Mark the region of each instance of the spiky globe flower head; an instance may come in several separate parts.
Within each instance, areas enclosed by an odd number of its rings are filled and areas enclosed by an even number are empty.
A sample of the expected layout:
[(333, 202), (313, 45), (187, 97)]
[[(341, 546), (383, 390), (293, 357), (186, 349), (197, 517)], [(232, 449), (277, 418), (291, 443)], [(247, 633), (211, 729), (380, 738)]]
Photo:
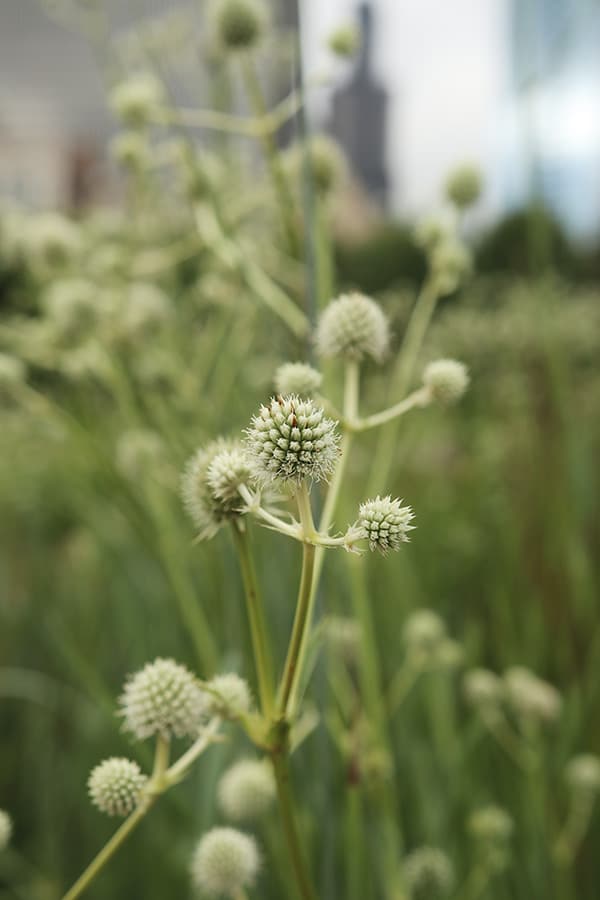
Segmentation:
[(149, 123), (157, 112), (163, 107), (165, 100), (165, 92), (162, 84), (151, 72), (141, 72), (131, 75), (125, 80), (117, 84), (109, 94), (109, 105), (118, 118), (128, 126), (134, 128), (143, 126)]
[(252, 418), (251, 425), (246, 431), (246, 446), (255, 477), (261, 483), (276, 481), (298, 485), (303, 482), (326, 480), (333, 470), (339, 454), (339, 436), (336, 430), (336, 422), (326, 417), (323, 409), (308, 399), (294, 395), (273, 397), (266, 406), (261, 406), (259, 413)]
[(483, 185), (481, 173), (474, 165), (464, 165), (451, 172), (446, 183), (446, 194), (449, 200), (453, 203), (460, 209), (467, 208), (477, 201), (481, 194)]
[(315, 337), (318, 354), (324, 358), (341, 357), (351, 361), (360, 361), (367, 355), (377, 362), (381, 362), (387, 353), (390, 337), (388, 320), (377, 303), (365, 295), (355, 292), (342, 295), (329, 303), (320, 317)]
[(5, 810), (0, 809), (0, 852), (7, 847), (11, 839), (13, 827), (11, 818)]
[(126, 816), (134, 810), (138, 804), (144, 787), (147, 782), (147, 778), (141, 771), (137, 763), (126, 758), (111, 757), (105, 760), (95, 767), (90, 774), (88, 781), (89, 794), (93, 804), (99, 809), (110, 816)]
[(432, 273), (436, 280), (438, 288), (442, 294), (447, 294), (456, 290), (464, 279), (470, 274), (473, 265), (472, 256), (468, 248), (457, 238), (451, 238), (439, 242), (431, 251), (430, 262)]
[(237, 762), (226, 771), (219, 782), (217, 790), (219, 805), (226, 818), (235, 822), (241, 822), (254, 820), (266, 812), (271, 805), (276, 795), (276, 785), (272, 769), (267, 760), (243, 759)]
[(240, 442), (227, 440), (221, 438), (198, 450), (186, 464), (181, 480), (181, 494), (184, 506), (198, 530), (200, 539), (212, 538), (220, 528), (233, 518), (241, 514), (241, 501), (237, 493), (237, 486), (250, 478), (250, 465), (245, 450)]
[(318, 390), (322, 382), (322, 374), (308, 364), (300, 362), (289, 362), (281, 365), (277, 370), (274, 377), (274, 385), (277, 393), (283, 396), (293, 394), (304, 397), (311, 396)]
[(133, 171), (142, 171), (147, 167), (151, 159), (150, 149), (146, 137), (142, 134), (136, 131), (124, 131), (113, 138), (110, 143), (110, 154), (119, 165), (126, 169)]
[(389, 495), (382, 498), (379, 496), (360, 505), (359, 510), (358, 526), (362, 531), (363, 535), (369, 542), (369, 546), (372, 551), (378, 550), (384, 555), (390, 550), (399, 550), (402, 543), (410, 541), (408, 532), (414, 528), (410, 523), (414, 517), (411, 507), (403, 506), (400, 499), (392, 499)]
[(234, 719), (249, 712), (252, 706), (252, 695), (247, 682), (235, 673), (226, 673), (213, 677), (205, 686), (208, 701), (209, 714), (222, 716), (223, 718)]
[(260, 865), (260, 856), (257, 844), (254, 838), (235, 829), (226, 827), (219, 827), (212, 829), (203, 836), (197, 846), (192, 859), (191, 869), (192, 879), (196, 887), (210, 897), (223, 897), (232, 898), (240, 891), (252, 886), (256, 878)]
[(463, 681), (463, 691), (466, 701), (472, 706), (480, 710), (496, 709), (502, 701), (504, 687), (501, 678), (492, 671), (482, 668), (475, 668), (465, 673)]
[(452, 359), (439, 359), (429, 364), (425, 369), (423, 376), (423, 384), (429, 391), (432, 398), (441, 403), (447, 405), (457, 402), (467, 389), (470, 380), (467, 368), (464, 364)]
[(263, 35), (267, 20), (267, 13), (264, 4), (258, 0), (217, 0), (214, 10), (215, 27), (218, 39), (221, 45), (228, 50), (235, 51), (247, 50), (256, 45)]
[(424, 846), (416, 849), (406, 856), (404, 863), (404, 876), (412, 898), (425, 898), (445, 896), (451, 892), (454, 885), (454, 870), (451, 862), (447, 855), (441, 850), (433, 847)]
[(446, 637), (446, 625), (439, 615), (430, 609), (420, 609), (410, 614), (406, 620), (403, 629), (403, 639), (409, 654), (416, 657), (429, 659), (439, 648), (442, 642)]
[(554, 722), (560, 714), (562, 705), (562, 699), (555, 687), (541, 679), (532, 672), (524, 667), (515, 666), (508, 669), (504, 674), (504, 682), (507, 699), (517, 714), (533, 723), (546, 722)]
[(569, 761), (565, 769), (565, 776), (568, 786), (572, 791), (581, 795), (587, 795), (592, 796), (600, 792), (600, 758), (592, 754), (580, 754)]
[(339, 57), (344, 58), (349, 58), (354, 56), (360, 48), (361, 40), (360, 30), (355, 24), (351, 23), (339, 27), (332, 32), (328, 39), (328, 45), (330, 50)]
[(207, 710), (206, 696), (195, 677), (187, 668), (171, 659), (158, 658), (128, 679), (119, 701), (125, 729), (141, 740), (154, 735), (160, 735), (166, 738), (173, 736), (180, 737), (187, 735), (196, 736), (206, 716)]
[(508, 841), (513, 831), (514, 825), (512, 818), (503, 808), (493, 805), (489, 805), (475, 810), (468, 819), (468, 828), (473, 837), (478, 840), (498, 843)]

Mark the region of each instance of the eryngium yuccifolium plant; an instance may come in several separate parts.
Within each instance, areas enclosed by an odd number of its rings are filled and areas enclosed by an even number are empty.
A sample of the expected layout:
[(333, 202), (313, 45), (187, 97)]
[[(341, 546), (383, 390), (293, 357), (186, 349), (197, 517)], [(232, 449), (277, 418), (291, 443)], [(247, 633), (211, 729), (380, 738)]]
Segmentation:
[(329, 303), (319, 319), (315, 338), (318, 354), (324, 358), (341, 357), (349, 360), (360, 361), (367, 356), (378, 362), (382, 361), (387, 353), (390, 337), (388, 321), (385, 315), (376, 302), (364, 295), (357, 292), (343, 295)]
[(0, 808), (0, 851), (4, 850), (8, 845), (10, 841), (12, 833), (12, 820), (8, 813), (4, 810)]
[(360, 30), (352, 23), (340, 26), (331, 33), (328, 39), (328, 47), (334, 54), (342, 58), (348, 58), (354, 56), (360, 47), (361, 39)]
[(33, 266), (43, 274), (47, 275), (63, 268), (77, 256), (81, 249), (81, 236), (79, 228), (71, 221), (61, 214), (52, 212), (45, 212), (32, 217), (27, 223), (24, 235), (24, 247)]
[(317, 481), (326, 480), (333, 470), (339, 454), (339, 436), (336, 430), (336, 422), (326, 417), (323, 409), (308, 399), (294, 395), (273, 397), (253, 418), (250, 426), (246, 432), (246, 444), (254, 475), (260, 483), (276, 481), (298, 485), (305, 481)]
[(199, 842), (194, 853), (191, 866), (192, 881), (207, 896), (216, 897), (222, 896), (232, 898), (240, 891), (252, 886), (256, 878), (260, 865), (260, 856), (255, 839), (233, 828), (219, 827), (211, 830), (204, 835)]
[(109, 105), (117, 117), (126, 125), (133, 128), (144, 126), (151, 120), (164, 104), (165, 94), (163, 86), (159, 80), (150, 72), (139, 72), (130, 76), (115, 86), (109, 96)]
[(93, 804), (110, 816), (126, 816), (134, 810), (138, 803), (143, 789), (147, 782), (147, 778), (141, 771), (137, 763), (126, 758), (119, 758), (113, 757), (105, 760), (94, 768), (90, 774), (88, 781), (89, 794)]
[(424, 370), (423, 383), (428, 389), (433, 399), (443, 404), (451, 404), (457, 402), (465, 392), (469, 383), (469, 377), (467, 368), (463, 363), (450, 359), (440, 359), (430, 363)]
[(512, 835), (514, 825), (511, 816), (503, 809), (494, 805), (488, 805), (474, 811), (468, 819), (468, 828), (474, 839), (490, 843), (506, 843)]
[(0, 389), (3, 387), (13, 387), (20, 384), (25, 381), (27, 372), (25, 364), (18, 358), (0, 351)]
[(196, 678), (187, 668), (171, 659), (158, 658), (129, 678), (120, 697), (120, 713), (124, 719), (124, 728), (141, 740), (157, 734), (167, 738), (174, 736), (181, 737), (187, 735), (196, 736), (207, 712), (207, 699)]
[(477, 709), (484, 710), (495, 709), (501, 703), (504, 691), (504, 687), (501, 678), (492, 671), (482, 668), (475, 668), (465, 673), (463, 681), (463, 692), (466, 700), (469, 704)]
[(267, 760), (244, 759), (238, 761), (227, 770), (219, 781), (217, 790), (219, 806), (227, 819), (236, 822), (252, 821), (266, 812), (271, 805), (276, 795), (276, 786), (273, 772)]
[(425, 846), (416, 849), (406, 856), (404, 863), (404, 876), (411, 895), (415, 900), (447, 896), (451, 892), (454, 884), (454, 871), (451, 861), (443, 851), (437, 848)]
[(324, 624), (325, 636), (329, 649), (349, 664), (357, 661), (360, 650), (361, 632), (360, 623), (353, 618), (338, 616), (330, 616)]
[(303, 183), (306, 165), (308, 165), (309, 172), (316, 191), (323, 198), (333, 193), (338, 186), (343, 183), (348, 171), (348, 163), (340, 145), (329, 137), (322, 134), (316, 134), (308, 142), (295, 144), (286, 153), (286, 159), (295, 182)]
[(252, 706), (252, 695), (247, 682), (235, 673), (226, 673), (213, 677), (205, 686), (207, 694), (210, 714), (219, 715), (225, 718), (234, 719), (249, 712)]
[(303, 397), (311, 396), (320, 388), (322, 381), (322, 374), (308, 364), (300, 362), (289, 362), (281, 365), (277, 370), (274, 377), (274, 385), (277, 393), (283, 396), (293, 394)]
[(594, 795), (600, 792), (600, 758), (592, 754), (581, 754), (571, 759), (568, 763), (565, 769), (565, 779), (570, 789), (574, 792), (587, 795)]
[(235, 486), (247, 480), (250, 475), (249, 464), (243, 447), (239, 442), (219, 439), (199, 449), (186, 464), (181, 481), (181, 494), (185, 508), (197, 528), (201, 539), (212, 538), (223, 524), (240, 514), (241, 504)]
[(265, 28), (267, 18), (265, 6), (258, 0), (218, 0), (215, 6), (214, 13), (215, 28), (220, 44), (228, 50), (246, 50), (256, 45), (262, 36)]
[(468, 165), (464, 165), (451, 173), (448, 178), (446, 184), (446, 194), (449, 200), (461, 209), (466, 208), (475, 203), (481, 194), (483, 185), (482, 177), (480, 171), (474, 166)]
[(403, 638), (408, 651), (420, 655), (429, 655), (436, 651), (446, 636), (446, 627), (442, 619), (432, 610), (420, 609), (409, 615), (404, 625), (403, 632)]
[(369, 546), (372, 551), (378, 550), (385, 555), (390, 550), (399, 550), (402, 543), (410, 541), (408, 532), (414, 528), (410, 523), (414, 516), (411, 507), (401, 505), (402, 501), (398, 499), (392, 499), (389, 495), (382, 498), (378, 496), (361, 504), (359, 510), (358, 525), (369, 542)]
[(450, 293), (455, 290), (471, 271), (473, 263), (470, 251), (457, 237), (439, 242), (433, 249), (430, 258), (431, 267), (441, 291), (445, 293)]
[(524, 719), (533, 723), (538, 722), (554, 722), (560, 714), (562, 705), (562, 699), (556, 688), (538, 677), (532, 672), (524, 667), (517, 666), (507, 670), (504, 675), (504, 681), (507, 698), (514, 711)]

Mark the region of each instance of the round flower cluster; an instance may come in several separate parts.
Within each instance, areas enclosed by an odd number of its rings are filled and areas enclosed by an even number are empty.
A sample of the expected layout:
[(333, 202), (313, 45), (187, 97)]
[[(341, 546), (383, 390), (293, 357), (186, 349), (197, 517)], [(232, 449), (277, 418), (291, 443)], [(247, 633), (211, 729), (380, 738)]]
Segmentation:
[(481, 194), (483, 185), (481, 173), (476, 167), (469, 165), (464, 165), (452, 172), (449, 177), (446, 183), (446, 193), (450, 201), (455, 204), (458, 208), (463, 209), (468, 207), (475, 203)]
[(128, 679), (120, 700), (120, 712), (124, 719), (124, 728), (141, 740), (159, 734), (167, 738), (174, 736), (180, 737), (185, 735), (196, 736), (206, 715), (207, 709), (206, 697), (194, 675), (186, 668), (171, 659), (158, 658)]
[(147, 778), (141, 771), (137, 763), (128, 759), (112, 757), (103, 761), (92, 770), (88, 780), (88, 788), (92, 803), (102, 811), (111, 816), (125, 816), (132, 812), (138, 804), (143, 789), (147, 782)]
[(463, 692), (468, 703), (477, 709), (485, 710), (496, 708), (501, 702), (503, 694), (503, 687), (502, 680), (492, 671), (482, 668), (474, 668), (465, 674), (463, 682)]
[(505, 672), (504, 681), (507, 699), (517, 714), (533, 722), (551, 722), (556, 720), (560, 714), (562, 703), (561, 695), (553, 686), (541, 679), (524, 667), (512, 667)]
[(137, 480), (152, 469), (156, 469), (164, 458), (165, 448), (162, 438), (154, 430), (142, 428), (125, 430), (119, 437), (115, 450), (115, 459), (116, 467), (123, 476), (133, 481)]
[(346, 158), (339, 144), (326, 135), (319, 134), (312, 137), (308, 142), (294, 144), (286, 153), (285, 158), (292, 178), (297, 182), (302, 183), (307, 165), (316, 192), (323, 197), (331, 194), (345, 178), (348, 166)]
[(146, 125), (163, 105), (165, 100), (165, 92), (162, 84), (154, 75), (148, 72), (142, 72), (132, 75), (115, 86), (109, 96), (109, 105), (116, 115), (127, 125), (134, 128)]
[(378, 496), (374, 499), (367, 501), (360, 506), (358, 524), (369, 544), (371, 551), (378, 550), (385, 555), (390, 550), (399, 550), (402, 543), (409, 540), (408, 532), (414, 528), (410, 523), (414, 516), (410, 506), (403, 507), (400, 499), (392, 499), (389, 495), (382, 498)]
[(416, 244), (423, 249), (427, 254), (431, 254), (438, 246), (447, 241), (454, 239), (456, 234), (456, 225), (455, 216), (443, 212), (424, 217), (416, 226), (414, 235)]
[(568, 785), (572, 790), (581, 794), (592, 795), (600, 792), (600, 758), (592, 754), (581, 754), (571, 759), (567, 765), (565, 771), (565, 777)]
[(432, 250), (430, 259), (432, 271), (436, 279), (439, 290), (444, 294), (448, 294), (456, 290), (472, 269), (472, 256), (467, 247), (457, 238), (441, 240)]
[(451, 359), (439, 359), (429, 364), (426, 368), (423, 375), (423, 382), (434, 400), (444, 404), (451, 404), (457, 402), (467, 389), (470, 380), (466, 366), (462, 363)]
[(337, 56), (343, 58), (348, 58), (354, 56), (360, 48), (361, 38), (359, 29), (353, 24), (339, 26), (335, 31), (331, 33), (328, 39), (328, 45), (330, 50)]
[(429, 657), (436, 651), (446, 636), (446, 627), (444, 621), (434, 611), (427, 609), (422, 609), (414, 612), (408, 616), (403, 629), (403, 638), (409, 653)]
[(306, 480), (319, 481), (327, 478), (332, 472), (339, 454), (339, 437), (336, 431), (336, 422), (326, 417), (323, 409), (311, 401), (294, 395), (273, 397), (267, 406), (262, 406), (258, 414), (254, 417), (246, 433), (247, 437), (246, 444), (256, 478), (263, 483), (276, 480), (298, 484)]
[(499, 807), (491, 805), (475, 811), (470, 817), (467, 824), (472, 837), (478, 844), (479, 853), (482, 858), (482, 862), (490, 871), (498, 873), (505, 869), (508, 863), (510, 855), (509, 841), (514, 827), (513, 820), (507, 812)]
[(203, 836), (197, 846), (192, 859), (191, 872), (194, 884), (207, 895), (233, 898), (236, 893), (254, 884), (260, 865), (260, 857), (255, 839), (233, 828), (218, 827), (211, 830)]
[(64, 267), (74, 259), (81, 250), (81, 235), (77, 226), (66, 217), (58, 213), (46, 212), (37, 215), (27, 222), (24, 237), (25, 250), (30, 254), (32, 264), (44, 273), (53, 272)]
[(292, 394), (304, 397), (313, 395), (321, 386), (322, 374), (310, 365), (300, 362), (282, 364), (277, 370), (274, 377), (274, 383), (277, 393), (283, 396)]
[(237, 762), (226, 771), (220, 780), (218, 786), (218, 799), (221, 809), (226, 817), (235, 822), (249, 821), (260, 817), (269, 807), (275, 798), (276, 790), (274, 776), (271, 768), (266, 760), (243, 759)]
[(230, 50), (245, 50), (255, 46), (263, 34), (266, 22), (266, 10), (262, 3), (257, 0), (219, 0), (214, 12), (217, 37), (222, 46)]
[(198, 530), (201, 539), (212, 538), (223, 524), (241, 514), (242, 502), (238, 493), (238, 487), (250, 478), (250, 465), (245, 451), (240, 442), (219, 439), (198, 450), (186, 465), (181, 481), (181, 493), (184, 506)]
[(210, 714), (232, 719), (249, 712), (252, 705), (252, 696), (247, 682), (235, 673), (225, 673), (214, 677), (204, 686), (208, 696), (208, 709)]
[(437, 848), (425, 846), (414, 850), (404, 860), (404, 875), (412, 897), (422, 898), (450, 894), (454, 885), (454, 871), (451, 861), (443, 851)]
[(315, 336), (317, 351), (323, 357), (342, 357), (348, 360), (361, 361), (365, 356), (369, 356), (377, 362), (381, 362), (387, 353), (390, 337), (388, 320), (378, 305), (368, 297), (357, 292), (343, 295), (329, 303), (320, 318)]
[(12, 833), (12, 820), (8, 813), (4, 810), (0, 808), (0, 851), (4, 850), (8, 845), (10, 841)]
[(151, 160), (150, 148), (146, 137), (142, 134), (136, 131), (124, 131), (113, 138), (110, 143), (110, 153), (117, 163), (124, 168), (133, 171), (142, 171), (147, 167)]
[(25, 364), (18, 358), (0, 351), (0, 387), (13, 387), (22, 383), (25, 381), (27, 372)]

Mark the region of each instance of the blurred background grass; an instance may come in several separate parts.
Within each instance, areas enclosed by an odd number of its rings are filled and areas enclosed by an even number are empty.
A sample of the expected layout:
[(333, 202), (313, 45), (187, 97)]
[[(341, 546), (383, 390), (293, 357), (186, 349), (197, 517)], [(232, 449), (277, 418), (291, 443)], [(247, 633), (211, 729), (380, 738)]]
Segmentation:
[[(15, 819), (14, 850), (0, 859), (0, 890), (5, 897), (57, 898), (113, 829), (86, 801), (86, 774), (103, 756), (133, 753), (113, 711), (125, 675), (157, 655), (173, 656), (205, 676), (231, 667), (253, 680), (239, 572), (227, 534), (196, 546), (178, 497), (178, 472), (195, 447), (221, 433), (237, 434), (272, 389), (272, 373), (283, 360), (305, 358), (311, 349), (267, 309), (243, 267), (229, 266), (204, 236), (178, 259), (191, 227), (190, 188), (175, 181), (175, 205), (161, 178), (148, 175), (124, 200), (125, 215), (88, 212), (77, 223), (77, 246), (64, 262), (40, 257), (38, 243), (23, 241), (36, 217), (5, 209), (0, 218), (1, 350), (27, 364), (27, 388), (0, 373), (2, 461), (0, 465), (0, 725), (0, 803)], [(394, 558), (350, 561), (345, 554), (328, 553), (320, 599), (321, 612), (356, 616), (365, 597), (374, 628), (381, 691), (391, 683), (402, 662), (402, 628), (411, 610), (435, 608), (464, 649), (465, 664), (498, 670), (525, 664), (557, 687), (565, 699), (562, 717), (541, 736), (541, 767), (525, 775), (487, 733), (462, 700), (459, 670), (423, 674), (396, 713), (384, 719), (394, 759), (379, 758), (371, 736), (358, 785), (352, 780), (351, 759), (325, 722), (337, 707), (328, 652), (320, 653), (309, 695), (322, 720), (293, 760), (320, 897), (383, 897), (381, 884), (370, 875), (382, 852), (382, 789), (409, 850), (426, 843), (444, 848), (455, 864), (460, 886), (476, 859), (464, 825), (473, 808), (491, 802), (505, 807), (516, 821), (509, 864), (482, 894), (490, 898), (595, 898), (600, 874), (594, 848), (600, 834), (595, 820), (573, 870), (561, 880), (551, 868), (550, 851), (569, 804), (562, 769), (574, 752), (599, 752), (598, 461), (600, 454), (600, 406), (598, 251), (572, 244), (553, 215), (537, 203), (510, 215), (473, 238), (477, 274), (465, 287), (440, 303), (419, 364), (443, 355), (462, 359), (470, 368), (472, 387), (458, 407), (413, 412), (398, 431), (392, 476), (375, 489), (403, 497), (416, 510), (418, 527), (409, 546)], [(215, 780), (244, 744), (236, 732), (231, 743), (213, 748), (182, 787), (170, 793), (88, 894), (91, 898), (188, 896), (188, 862), (193, 842), (220, 817), (215, 807)], [(426, 264), (408, 226), (382, 220), (357, 240), (338, 235), (332, 218), (332, 247), (316, 247), (329, 261), (331, 293), (351, 288), (376, 295), (391, 320), (396, 353)], [(263, 182), (248, 214), (237, 202), (249, 179), (247, 168), (218, 160), (202, 204), (218, 210), (225, 234), (301, 305), (309, 275), (281, 246), (274, 200)], [(281, 536), (251, 530), (273, 641), (282, 664), (299, 570), (298, 553)], [(285, 860), (275, 811), (258, 829), (267, 860), (259, 891), (266, 898), (286, 897)], [(375, 437), (358, 441), (337, 523), (351, 522), (370, 482)], [(364, 408), (379, 409), (386, 389), (385, 372), (372, 370), (365, 378)], [(128, 318), (134, 284), (154, 314)], [(355, 719), (377, 717), (365, 692), (357, 694)], [(328, 390), (339, 399), (339, 372), (326, 370)], [(94, 303), (76, 299), (92, 286)]]

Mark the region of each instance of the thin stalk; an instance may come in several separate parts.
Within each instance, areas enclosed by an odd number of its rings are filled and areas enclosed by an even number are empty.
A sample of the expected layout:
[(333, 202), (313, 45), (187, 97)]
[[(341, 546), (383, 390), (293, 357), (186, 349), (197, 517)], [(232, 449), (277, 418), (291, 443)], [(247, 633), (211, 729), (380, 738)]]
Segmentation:
[(274, 769), (280, 810), (284, 832), (300, 896), (305, 900), (316, 900), (316, 894), (305, 864), (294, 814), (294, 804), (290, 782), (289, 764), (287, 750), (283, 748), (276, 748), (271, 757)]
[[(282, 224), (288, 247), (292, 255), (298, 255), (298, 239), (293, 216), (294, 206), (294, 199), (281, 160), (280, 155), (274, 135), (272, 131), (265, 129), (259, 135), (275, 192), (278, 202)], [(254, 61), (250, 56), (244, 56), (242, 60), (242, 69), (244, 80), (244, 85), (255, 116), (262, 121), (268, 116), (268, 112), (259, 78), (256, 69)]]
[(273, 670), (263, 606), (259, 594), (255, 570), (250, 550), (247, 528), (239, 519), (234, 519), (232, 525), (234, 541), (238, 555), (244, 588), (256, 670), (261, 708), (264, 715), (270, 718), (274, 707), (274, 685)]
[(571, 865), (587, 831), (594, 805), (594, 797), (583, 795), (572, 799), (566, 823), (556, 842), (554, 852), (556, 861), (561, 865), (567, 867)]
[[(434, 313), (440, 294), (437, 282), (431, 275), (423, 285), (414, 307), (391, 381), (395, 394), (403, 398), (408, 391), (418, 357), (428, 328)], [(397, 422), (382, 432), (379, 439), (368, 485), (367, 496), (374, 495), (388, 479), (397, 439)]]
[(116, 831), (88, 866), (70, 889), (64, 896), (62, 900), (76, 900), (88, 887), (145, 816), (152, 807), (164, 789), (165, 768), (168, 764), (169, 740), (159, 735), (156, 743), (154, 764), (152, 777), (148, 785), (148, 790), (137, 807)]
[[(342, 437), (340, 458), (328, 490), (319, 523), (319, 533), (326, 534), (331, 527), (344, 478), (353, 441), (353, 433), (346, 429)], [(314, 569), (310, 594), (308, 604), (307, 623), (299, 655), (298, 668), (301, 673), (304, 667), (318, 589), (324, 558), (324, 547), (319, 545), (315, 554)], [(357, 362), (348, 362), (345, 371), (343, 413), (345, 421), (353, 421), (358, 417), (359, 401), (359, 367)], [(298, 677), (291, 696), (290, 709), (295, 709), (298, 701), (298, 688), (301, 681)]]
[(399, 417), (408, 411), (414, 408), (426, 406), (431, 400), (431, 394), (428, 388), (424, 387), (413, 392), (403, 400), (391, 407), (380, 412), (356, 421), (352, 427), (354, 431), (364, 431), (379, 426)]
[[(304, 542), (303, 549), (302, 571), (294, 621), (282, 678), (278, 707), (280, 715), (284, 718), (288, 717), (291, 707), (290, 700), (301, 673), (301, 666), (302, 658), (301, 651), (307, 629), (310, 622), (309, 617), (316, 549), (314, 544)], [(297, 495), (298, 508), (302, 526), (307, 537), (311, 537), (315, 530), (310, 503), (310, 497), (306, 486), (302, 484)]]

